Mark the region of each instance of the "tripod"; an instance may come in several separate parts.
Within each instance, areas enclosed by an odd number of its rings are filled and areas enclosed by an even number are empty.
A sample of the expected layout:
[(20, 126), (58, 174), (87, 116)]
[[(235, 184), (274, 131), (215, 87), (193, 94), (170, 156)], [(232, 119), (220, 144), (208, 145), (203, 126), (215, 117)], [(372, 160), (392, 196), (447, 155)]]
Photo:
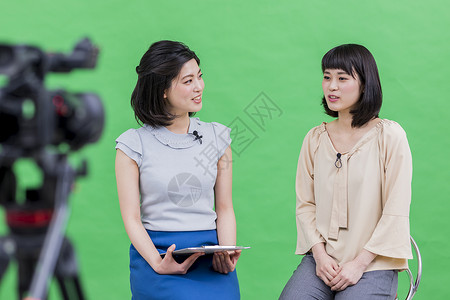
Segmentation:
[(41, 188), (32, 190), (27, 190), (25, 203), (19, 205), (15, 200), (16, 180), (11, 164), (7, 164), (0, 167), (0, 203), (6, 208), (6, 219), (10, 232), (7, 236), (0, 238), (0, 281), (12, 259), (18, 263), (18, 296), (21, 300), (27, 293), (32, 299), (46, 300), (50, 279), (56, 277), (62, 295), (64, 300), (81, 300), (85, 299), (80, 280), (75, 252), (74, 248), (64, 233), (69, 213), (67, 205), (71, 187), (77, 176), (86, 175), (86, 163), (78, 173), (68, 164), (66, 155), (52, 155), (43, 151), (35, 159), (43, 171), (44, 175), (44, 182)]

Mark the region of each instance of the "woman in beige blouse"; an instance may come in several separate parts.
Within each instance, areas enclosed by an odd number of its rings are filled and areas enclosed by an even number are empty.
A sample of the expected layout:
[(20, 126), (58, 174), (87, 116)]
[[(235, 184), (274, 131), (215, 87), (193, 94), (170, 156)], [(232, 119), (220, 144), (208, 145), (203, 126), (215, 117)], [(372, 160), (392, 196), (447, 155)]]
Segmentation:
[(412, 258), (409, 236), (409, 209), (411, 197), (411, 186), (412, 166), (411, 155), (405, 132), (398, 123), (378, 117), (382, 101), (382, 95), (377, 66), (371, 53), (361, 45), (347, 44), (331, 49), (322, 59), (323, 80), (322, 84), (324, 95), (322, 102), (327, 114), (337, 118), (329, 123), (324, 123), (310, 130), (304, 139), (299, 158), (296, 181), (297, 206), (296, 211), (298, 237), (296, 254), (305, 255), (301, 263), (284, 288), (280, 299), (395, 299), (397, 287), (397, 271), (407, 268), (407, 260)]

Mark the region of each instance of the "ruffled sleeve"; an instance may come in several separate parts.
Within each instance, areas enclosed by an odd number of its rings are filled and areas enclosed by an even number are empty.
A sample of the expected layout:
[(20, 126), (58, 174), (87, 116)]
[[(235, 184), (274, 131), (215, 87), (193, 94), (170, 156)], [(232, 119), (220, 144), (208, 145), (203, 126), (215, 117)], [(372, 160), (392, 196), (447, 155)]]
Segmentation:
[(142, 161), (142, 145), (141, 140), (139, 134), (136, 129), (129, 129), (118, 137), (116, 140), (116, 149), (119, 149), (125, 153), (129, 157), (135, 161), (140, 168)]
[(381, 164), (384, 165), (384, 178), (382, 178), (382, 189), (383, 195), (382, 202), (383, 208), (382, 215), (370, 239), (364, 248), (376, 254), (388, 257), (412, 259), (410, 239), (409, 216), (411, 197), (412, 163), (412, 158), (406, 134), (399, 124), (389, 121), (384, 127), (380, 140)]
[(230, 135), (231, 131), (231, 129), (222, 124), (215, 122), (211, 122), (214, 133), (216, 142), (216, 146), (218, 151), (218, 159), (219, 159), (224, 155), (225, 151), (231, 143), (232, 140)]
[(296, 179), (296, 213), (297, 235), (297, 243), (296, 254), (302, 255), (308, 252), (314, 245), (325, 241), (325, 240), (318, 231), (316, 225), (316, 207), (314, 193), (314, 156), (319, 144), (319, 138), (321, 133), (324, 132), (324, 125), (313, 128), (310, 130), (304, 139), (300, 153), (297, 170)]

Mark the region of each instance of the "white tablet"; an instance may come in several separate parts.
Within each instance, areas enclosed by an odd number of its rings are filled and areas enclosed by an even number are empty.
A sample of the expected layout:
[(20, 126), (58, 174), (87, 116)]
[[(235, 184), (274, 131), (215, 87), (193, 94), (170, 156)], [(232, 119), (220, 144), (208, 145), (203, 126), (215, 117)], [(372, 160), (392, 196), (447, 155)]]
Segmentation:
[[(180, 249), (173, 252), (173, 255), (192, 255), (190, 254), (201, 252), (206, 254), (210, 254), (215, 252), (239, 250), (248, 249), (252, 247), (236, 246), (225, 246), (214, 245), (210, 246), (192, 247)], [(162, 253), (159, 255), (163, 256), (167, 253)]]

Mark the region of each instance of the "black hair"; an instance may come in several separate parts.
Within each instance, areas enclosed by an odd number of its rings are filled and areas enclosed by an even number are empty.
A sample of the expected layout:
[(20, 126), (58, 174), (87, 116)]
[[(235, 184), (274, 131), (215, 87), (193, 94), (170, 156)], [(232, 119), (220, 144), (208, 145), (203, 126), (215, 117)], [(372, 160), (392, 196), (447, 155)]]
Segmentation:
[[(356, 107), (350, 112), (353, 116), (352, 123), (352, 127), (361, 127), (372, 119), (377, 118), (382, 104), (382, 92), (377, 65), (374, 58), (367, 48), (361, 45), (353, 44), (344, 44), (329, 50), (322, 59), (322, 73), (327, 69), (341, 69), (356, 79), (355, 72), (358, 76), (361, 83), (361, 95)], [(338, 112), (330, 110), (326, 102), (325, 97), (322, 97), (322, 104), (327, 114), (333, 117), (338, 117)]]
[[(176, 116), (170, 113), (168, 109), (168, 103), (164, 97), (164, 92), (171, 87), (172, 80), (177, 77), (183, 65), (194, 58), (199, 66), (200, 61), (196, 54), (181, 42), (164, 40), (152, 44), (140, 60), (140, 64), (135, 68), (138, 75), (137, 83), (131, 96), (131, 105), (134, 111), (136, 120), (139, 124), (144, 123), (154, 127), (164, 126), (168, 126)], [(190, 112), (189, 116), (195, 114)]]

